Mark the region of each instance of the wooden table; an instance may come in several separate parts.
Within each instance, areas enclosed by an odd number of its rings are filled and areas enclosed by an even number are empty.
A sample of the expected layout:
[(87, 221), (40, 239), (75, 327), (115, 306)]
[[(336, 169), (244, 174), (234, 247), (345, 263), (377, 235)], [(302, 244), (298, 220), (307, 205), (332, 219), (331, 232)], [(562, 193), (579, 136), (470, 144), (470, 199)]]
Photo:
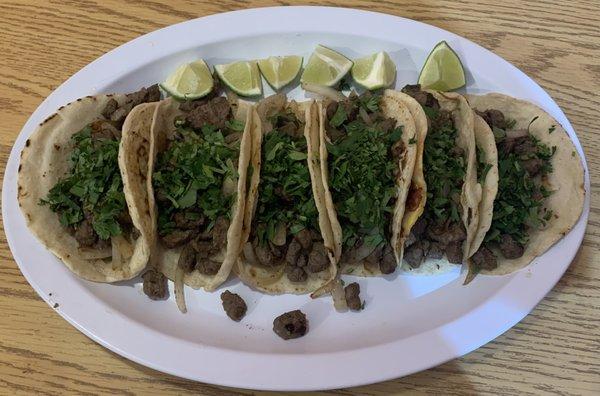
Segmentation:
[[(471, 39), (507, 59), (533, 78), (552, 95), (570, 119), (585, 149), (592, 178), (592, 210), (586, 236), (578, 256), (560, 282), (529, 316), (498, 339), (465, 356), (430, 370), (392, 381), (332, 393), (386, 394), (408, 392), (456, 394), (474, 393), (536, 394), (550, 392), (570, 395), (600, 393), (600, 206), (597, 189), (600, 185), (600, 112), (600, 10), (596, 1), (524, 1), (520, 0), (454, 1), (351, 1), (325, 1), (329, 5), (342, 5), (399, 15), (435, 25)], [(156, 0), (143, 3), (96, 0), (67, 1), (1, 0), (0, 10), (0, 162), (3, 169), (13, 143), (26, 120), (44, 98), (73, 73), (111, 49), (136, 37), (164, 26), (205, 15), (242, 8), (286, 4), (290, 2), (225, 0), (217, 1), (180, 1)], [(66, 322), (40, 299), (21, 274), (14, 261), (2, 233), (0, 250), (0, 393), (111, 393), (162, 393), (247, 394), (251, 392), (196, 383), (160, 373), (123, 359), (90, 340)]]

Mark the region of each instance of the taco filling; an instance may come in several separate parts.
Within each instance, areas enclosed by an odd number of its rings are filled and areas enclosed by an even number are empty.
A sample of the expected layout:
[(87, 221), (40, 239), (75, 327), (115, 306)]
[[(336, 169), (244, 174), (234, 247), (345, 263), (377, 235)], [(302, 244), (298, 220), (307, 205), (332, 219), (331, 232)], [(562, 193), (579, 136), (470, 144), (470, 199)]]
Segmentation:
[(218, 97), (205, 101), (186, 103), (184, 109), (188, 111), (175, 120), (175, 132), (167, 139), (166, 146), (158, 155), (153, 176), (153, 184), (158, 210), (157, 228), (159, 240), (166, 249), (182, 248), (177, 265), (187, 273), (196, 270), (205, 275), (216, 275), (222, 263), (222, 258), (216, 257), (225, 249), (233, 204), (235, 200), (238, 175), (237, 168), (240, 150), (240, 141), (244, 127), (244, 123), (233, 118), (230, 104), (225, 97)]
[[(498, 150), (499, 183), (497, 196), (494, 202), (492, 223), (481, 246), (471, 259), (474, 271), (496, 269), (498, 256), (507, 259), (517, 259), (523, 255), (529, 240), (530, 230), (543, 228), (550, 219), (553, 213), (544, 207), (544, 201), (551, 193), (546, 179), (552, 171), (551, 160), (557, 147), (550, 147), (542, 143), (526, 129), (514, 129), (515, 122), (506, 118), (502, 112), (492, 109), (476, 113), (483, 118), (493, 131)], [(535, 122), (536, 118), (532, 119), (530, 125)]]
[(381, 95), (366, 92), (359, 96), (353, 93), (343, 101), (329, 103), (326, 108), (325, 130), (329, 141), (327, 145), (328, 157), (329, 187), (342, 231), (342, 263), (350, 264), (363, 261), (367, 267), (378, 270), (385, 274), (395, 272), (396, 261), (391, 243), (392, 222), (397, 190), (396, 179), (399, 172), (399, 158), (405, 150), (404, 144), (401, 139), (403, 130), (394, 118), (385, 117), (380, 110)]
[(456, 143), (458, 132), (451, 113), (440, 108), (438, 101), (431, 93), (420, 90), (420, 86), (406, 86), (402, 91), (410, 95), (417, 100), (422, 107), (428, 118), (428, 132), (424, 143), (423, 166), (425, 179), (427, 187), (427, 202), (423, 213), (415, 224), (407, 241), (404, 256), (405, 261), (413, 268), (419, 268), (425, 259), (441, 259), (445, 256), (450, 263), (460, 264), (463, 259), (463, 244), (467, 236), (466, 230), (461, 219), (462, 215), (461, 192), (466, 173), (466, 163), (464, 150), (458, 147)]
[(288, 108), (268, 117), (273, 129), (264, 136), (261, 151), (262, 161), (257, 205), (251, 229), (250, 242), (244, 250), (245, 257), (250, 264), (280, 271), (292, 282), (305, 282), (311, 276), (318, 276), (330, 267), (330, 262), (319, 230), (318, 213), (313, 194), (307, 160), (307, 142), (304, 135), (305, 123), (297, 118), (292, 109)]
[[(72, 234), (82, 252), (89, 252), (89, 258), (104, 258), (114, 256), (117, 252), (125, 259), (131, 257), (133, 249), (130, 243), (137, 238), (138, 231), (134, 228), (127, 208), (118, 161), (122, 125), (129, 112), (138, 104), (160, 100), (159, 86), (155, 85), (127, 95), (125, 102), (122, 106), (114, 99), (109, 99), (100, 117), (72, 136), (73, 149), (70, 155), (70, 165), (68, 171), (50, 190), (46, 197), (40, 200), (40, 205), (46, 205), (59, 216), (60, 224)], [(55, 145), (56, 150), (61, 149)]]

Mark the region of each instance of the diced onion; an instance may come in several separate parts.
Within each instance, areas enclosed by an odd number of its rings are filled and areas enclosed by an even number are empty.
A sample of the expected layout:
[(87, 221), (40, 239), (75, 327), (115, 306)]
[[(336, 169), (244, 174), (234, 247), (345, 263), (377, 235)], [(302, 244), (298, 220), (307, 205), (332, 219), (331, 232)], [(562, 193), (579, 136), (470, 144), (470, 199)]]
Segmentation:
[(185, 302), (184, 287), (184, 271), (181, 267), (177, 266), (175, 275), (174, 286), (175, 297), (176, 303), (179, 309), (182, 313), (186, 313), (187, 311)]
[(309, 83), (302, 83), (301, 85), (302, 89), (306, 90), (307, 92), (311, 92), (326, 98), (336, 101), (341, 101), (347, 99), (341, 92), (336, 90), (333, 88), (321, 85)]

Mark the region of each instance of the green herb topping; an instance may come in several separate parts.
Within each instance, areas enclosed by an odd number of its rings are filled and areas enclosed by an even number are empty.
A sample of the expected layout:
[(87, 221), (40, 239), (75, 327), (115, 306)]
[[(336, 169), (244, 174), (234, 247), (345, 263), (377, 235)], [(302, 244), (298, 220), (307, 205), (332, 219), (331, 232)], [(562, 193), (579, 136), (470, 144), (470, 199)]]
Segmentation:
[[(498, 193), (495, 201), (492, 225), (485, 238), (485, 242), (499, 242), (501, 235), (508, 234), (519, 243), (523, 245), (527, 244), (529, 237), (528, 231), (530, 227), (538, 228), (545, 225), (553, 213), (543, 207), (544, 201), (551, 193), (544, 185), (544, 179), (552, 170), (551, 159), (557, 147), (549, 147), (530, 134), (512, 141), (508, 139), (505, 132), (502, 136), (496, 135), (499, 158), (499, 180)], [(531, 121), (529, 125), (535, 121), (537, 117)]]
[(446, 223), (447, 221), (456, 222), (460, 220), (460, 197), (466, 169), (463, 151), (456, 146), (457, 131), (449, 113), (424, 106), (424, 110), (432, 120), (432, 127), (428, 132), (425, 143), (423, 160), (424, 172), (427, 188), (427, 203), (424, 216), (428, 219), (439, 225)]
[[(188, 208), (197, 209), (210, 220), (209, 228), (219, 215), (229, 218), (235, 194), (225, 194), (223, 190), (224, 182), (235, 187), (238, 178), (237, 167), (237, 162), (239, 155), (239, 140), (234, 143), (227, 143), (224, 131), (206, 123), (200, 130), (178, 126), (174, 138), (165, 151), (159, 154), (153, 177), (153, 183), (159, 208), (158, 229), (161, 235), (167, 234), (176, 228), (173, 219), (175, 214)], [(228, 128), (235, 131), (243, 129), (243, 124), (238, 121), (228, 121)], [(186, 216), (192, 215), (186, 210)]]
[[(395, 177), (398, 167), (397, 161), (393, 159), (392, 146), (402, 144), (399, 140), (402, 134), (402, 127), (396, 127), (395, 120), (385, 118), (379, 111), (379, 102), (382, 96), (365, 93), (362, 97), (350, 96), (346, 101), (338, 103), (336, 111), (329, 121), (330, 126), (338, 129), (338, 135), (327, 147), (329, 154), (329, 184), (342, 228), (344, 246), (353, 246), (359, 239), (371, 246), (376, 246), (385, 241), (389, 228), (389, 223), (394, 207), (396, 190)], [(361, 110), (366, 113), (370, 121), (369, 126), (359, 114)]]
[(126, 210), (126, 205), (118, 162), (119, 141), (112, 139), (101, 138), (97, 139), (92, 138), (92, 128), (87, 126), (73, 136), (74, 147), (70, 159), (71, 165), (68, 176), (60, 179), (50, 191), (47, 197), (39, 202), (44, 205), (49, 205), (50, 209), (58, 214), (61, 224), (66, 227), (77, 225), (84, 220), (84, 211), (91, 214), (91, 225), (100, 238), (105, 240), (113, 236), (120, 235), (123, 231), (117, 218)]
[[(312, 192), (311, 181), (307, 163), (307, 146), (306, 141), (302, 133), (294, 133), (302, 130), (303, 126), (291, 112), (280, 112), (271, 119), (275, 128), (265, 136), (262, 147), (262, 162), (257, 209), (255, 216), (255, 231), (261, 244), (273, 239), (278, 227), (284, 226), (291, 234), (295, 234), (305, 228), (318, 230), (318, 214)], [(277, 128), (277, 125), (289, 125), (294, 124), (293, 136)]]

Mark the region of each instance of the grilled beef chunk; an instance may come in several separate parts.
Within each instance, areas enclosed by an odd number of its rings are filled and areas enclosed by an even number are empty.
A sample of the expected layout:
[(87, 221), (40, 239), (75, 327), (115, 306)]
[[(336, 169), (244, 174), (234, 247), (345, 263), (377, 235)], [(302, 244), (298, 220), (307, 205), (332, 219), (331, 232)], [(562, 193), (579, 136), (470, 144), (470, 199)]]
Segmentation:
[(379, 268), (379, 264), (382, 259), (383, 248), (383, 244), (379, 244), (364, 260), (365, 260), (365, 266), (374, 270)]
[(116, 128), (109, 122), (104, 120), (96, 120), (90, 124), (91, 130), (91, 135), (92, 139), (120, 140), (121, 136), (121, 132)]
[(232, 320), (236, 321), (240, 321), (247, 312), (247, 306), (245, 302), (239, 295), (226, 290), (221, 295), (222, 304), (224, 309), (226, 313)]
[(433, 241), (439, 242), (445, 245), (452, 242), (458, 242), (463, 241), (466, 237), (466, 231), (461, 223), (453, 223), (449, 225), (438, 225), (429, 227), (427, 231), (427, 236)]
[(225, 97), (219, 96), (206, 102), (189, 112), (186, 118), (187, 123), (195, 129), (199, 129), (208, 124), (220, 129), (224, 129), (231, 112), (231, 107), (228, 101)]
[(304, 269), (298, 266), (290, 265), (288, 264), (286, 267), (286, 275), (291, 282), (303, 282), (307, 280), (308, 276), (308, 275)]
[(206, 258), (210, 257), (213, 253), (217, 253), (213, 251), (212, 242), (210, 241), (201, 240), (197, 238), (197, 239), (192, 241), (191, 243), (196, 253), (198, 259), (202, 258)]
[(497, 266), (497, 260), (493, 252), (484, 246), (481, 246), (475, 253), (471, 258), (473, 262), (478, 268), (488, 270), (494, 270)]
[(417, 239), (421, 239), (420, 238), (425, 232), (427, 228), (428, 223), (426, 219), (422, 216), (415, 222), (415, 223), (411, 230), (411, 231)]
[(91, 220), (85, 219), (75, 227), (74, 237), (77, 241), (81, 247), (93, 247), (98, 240), (98, 236), (92, 226)]
[(413, 85), (407, 85), (403, 87), (401, 91), (411, 96), (422, 106), (426, 106), (436, 110), (440, 109), (439, 108), (439, 103), (432, 94), (421, 90), (421, 86), (418, 84)]
[(326, 116), (329, 121), (332, 117), (333, 117), (337, 110), (338, 106), (338, 102), (332, 101), (327, 105), (326, 112)]
[(212, 232), (213, 244), (214, 249), (218, 251), (225, 247), (226, 242), (227, 238), (227, 234), (230, 224), (229, 220), (224, 217), (218, 217), (215, 222)]
[(501, 235), (501, 239), (499, 244), (499, 248), (503, 256), (508, 259), (514, 259), (518, 258), (522, 256), (524, 252), (524, 247), (516, 241), (508, 234)]
[(359, 295), (360, 293), (360, 287), (358, 283), (354, 282), (344, 287), (345, 296), (345, 300), (349, 309), (357, 311), (362, 309), (362, 303)]
[(295, 339), (304, 336), (308, 331), (308, 321), (304, 313), (299, 310), (295, 310), (283, 314), (275, 318), (273, 324), (273, 331), (284, 340)]
[(221, 267), (221, 263), (206, 258), (202, 259), (198, 258), (195, 268), (202, 274), (207, 275), (216, 275)]
[(396, 260), (394, 255), (393, 250), (390, 244), (386, 243), (383, 252), (382, 257), (379, 264), (380, 271), (384, 274), (390, 274), (394, 272), (396, 268)]
[(143, 274), (143, 291), (150, 299), (154, 300), (158, 300), (163, 299), (167, 297), (168, 287), (167, 279), (162, 273), (157, 271), (153, 269), (150, 269)]
[(537, 147), (535, 143), (528, 137), (530, 136), (525, 136), (516, 141), (517, 144), (514, 146), (513, 152), (518, 155), (523, 155), (523, 156), (537, 153)]
[(312, 246), (312, 240), (313, 242), (311, 231), (309, 231), (309, 230), (305, 228), (300, 231), (294, 236), (294, 239), (298, 241), (302, 247), (302, 248), (306, 250), (310, 250)]
[(111, 120), (115, 125), (122, 126), (123, 123), (126, 117), (131, 110), (133, 108), (129, 105), (126, 104), (121, 107), (117, 108), (112, 114), (110, 118), (110, 122)]
[(444, 246), (441, 244), (437, 242), (432, 242), (429, 244), (429, 248), (426, 254), (426, 257), (432, 259), (440, 259), (443, 257), (444, 253)]
[(173, 219), (177, 228), (186, 230), (191, 229), (195, 229), (203, 225), (205, 220), (203, 216), (199, 213), (190, 211), (181, 211), (174, 214)]
[(160, 236), (162, 242), (165, 247), (172, 249), (182, 245), (188, 242), (192, 239), (193, 235), (193, 230), (182, 230), (176, 229), (167, 235)]
[(424, 248), (423, 243), (427, 240), (419, 240), (404, 250), (404, 260), (413, 268), (418, 268), (421, 264), (423, 260), (427, 253)]
[(492, 128), (497, 127), (495, 128), (506, 129), (507, 127), (507, 123), (505, 119), (504, 114), (500, 111), (493, 109), (489, 109), (483, 112), (475, 110), (475, 112), (485, 120), (488, 125)]
[(296, 262), (296, 266), (298, 267), (302, 267), (302, 268), (306, 266), (308, 261), (308, 258), (306, 254), (301, 254)]
[(268, 246), (263, 246), (257, 243), (254, 247), (256, 257), (261, 264), (268, 267), (275, 267), (278, 263)]
[(110, 119), (112, 115), (118, 107), (119, 106), (117, 101), (113, 98), (110, 98), (105, 107), (102, 111), (102, 116), (107, 119)]
[(195, 267), (196, 263), (196, 252), (192, 244), (185, 245), (180, 254), (178, 261), (178, 266), (183, 269), (185, 273), (189, 273), (193, 271)]
[(292, 240), (289, 244), (285, 258), (286, 262), (291, 265), (296, 265), (296, 261), (297, 261), (302, 249), (301, 245), (296, 239), (292, 239)]
[(160, 100), (160, 91), (157, 83), (147, 88), (143, 88), (138, 91), (131, 93), (127, 94), (127, 98), (132, 108), (142, 103), (154, 102)]
[(521, 166), (528, 172), (530, 176), (535, 176), (539, 173), (542, 168), (544, 164), (543, 160), (539, 158), (531, 158), (533, 159), (526, 160), (522, 162), (521, 161)]
[(456, 241), (454, 242), (450, 242), (446, 247), (445, 251), (447, 259), (450, 263), (459, 264), (462, 262), (463, 254), (463, 245), (462, 241)]
[(322, 271), (328, 268), (329, 262), (326, 250), (323, 243), (318, 242), (313, 244), (313, 247), (309, 255), (308, 259), (307, 268), (309, 272), (313, 273), (317, 273)]

